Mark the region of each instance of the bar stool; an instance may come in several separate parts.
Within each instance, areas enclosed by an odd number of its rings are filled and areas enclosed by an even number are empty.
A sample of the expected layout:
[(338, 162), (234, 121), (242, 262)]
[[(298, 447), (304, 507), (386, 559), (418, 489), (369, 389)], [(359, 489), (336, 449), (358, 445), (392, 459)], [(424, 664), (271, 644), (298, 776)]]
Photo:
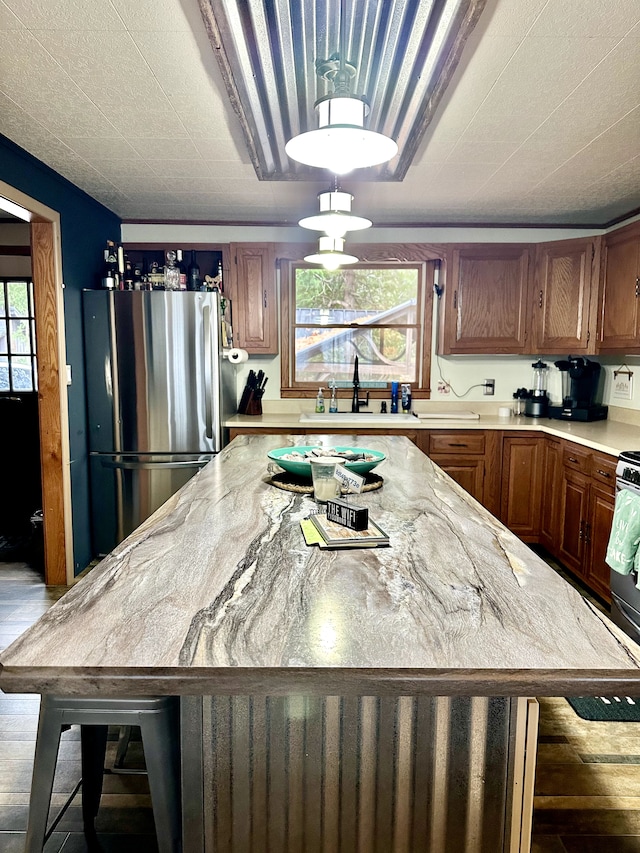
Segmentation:
[(74, 724), (81, 725), (82, 811), (85, 835), (95, 837), (94, 819), (97, 814), (101, 797), (108, 725), (140, 726), (149, 783), (159, 851), (163, 853), (179, 853), (181, 846), (181, 823), (179, 777), (179, 706), (177, 697), (143, 698), (91, 699), (55, 696), (44, 694), (41, 699), (25, 849), (25, 853), (41, 853), (44, 845), (62, 727)]

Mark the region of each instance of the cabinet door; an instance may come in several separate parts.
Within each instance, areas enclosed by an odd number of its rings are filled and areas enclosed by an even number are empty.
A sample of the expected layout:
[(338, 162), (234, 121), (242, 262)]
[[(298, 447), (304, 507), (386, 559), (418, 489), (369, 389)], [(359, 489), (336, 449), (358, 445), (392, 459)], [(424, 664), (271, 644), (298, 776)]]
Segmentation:
[[(593, 275), (593, 270), (599, 268), (599, 237), (539, 244), (536, 250), (536, 273), (533, 291), (533, 324), (536, 338), (534, 351), (544, 353), (553, 352), (590, 353), (595, 352), (596, 338), (595, 332), (597, 300), (597, 275)], [(592, 282), (594, 291), (592, 296)]]
[(605, 243), (604, 276), (601, 306), (601, 325), (599, 339), (599, 351), (609, 351), (640, 352), (640, 283), (638, 279), (640, 272), (640, 231), (635, 227), (628, 230), (624, 229), (607, 235)]
[(611, 601), (610, 586), (610, 568), (604, 561), (612, 524), (614, 509), (614, 495), (610, 489), (600, 487), (592, 484), (590, 492), (588, 519), (585, 530), (586, 543), (589, 549), (588, 561), (586, 568), (586, 581), (590, 587), (607, 601)]
[(526, 541), (537, 541), (540, 526), (541, 480), (541, 461), (542, 442), (537, 434), (529, 435), (505, 436), (503, 442), (502, 507), (502, 521), (512, 531)]
[(540, 543), (551, 553), (556, 555), (558, 550), (559, 528), (562, 482), (562, 443), (548, 438), (543, 442), (542, 485), (542, 492), (540, 526)]
[(585, 527), (588, 514), (589, 478), (582, 474), (565, 468), (563, 473), (561, 506), (560, 515), (560, 545), (558, 554), (560, 559), (570, 568), (580, 575), (587, 575), (583, 565), (585, 550)]
[(447, 254), (444, 312), (440, 348), (442, 354), (467, 353), (526, 353), (527, 316), (531, 246), (516, 245), (469, 245), (453, 247)]
[(479, 502), (483, 504), (484, 494), (484, 486), (485, 464), (483, 457), (469, 457), (432, 454), (430, 458), (466, 491)]
[(232, 324), (237, 345), (254, 354), (278, 354), (276, 289), (275, 278), (275, 258), (272, 244), (264, 244), (231, 244), (231, 251), (234, 269), (234, 279), (232, 313)]

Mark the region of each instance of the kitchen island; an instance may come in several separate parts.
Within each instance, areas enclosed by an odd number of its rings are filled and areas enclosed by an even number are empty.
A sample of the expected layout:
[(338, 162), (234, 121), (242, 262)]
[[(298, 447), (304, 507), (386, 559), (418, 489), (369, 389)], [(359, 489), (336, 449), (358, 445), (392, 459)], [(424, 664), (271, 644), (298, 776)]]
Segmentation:
[(492, 851), (526, 849), (526, 765), (536, 740), (528, 696), (639, 693), (640, 649), (404, 437), (324, 437), (324, 444), (369, 446), (388, 455), (377, 470), (385, 485), (357, 499), (391, 538), (390, 548), (326, 551), (304, 545), (299, 523), (314, 507), (311, 497), (275, 488), (267, 482), (267, 451), (289, 443), (283, 436), (243, 436), (236, 439), (0, 656), (2, 690), (85, 696), (181, 695), (186, 850), (249, 851), (276, 850)]

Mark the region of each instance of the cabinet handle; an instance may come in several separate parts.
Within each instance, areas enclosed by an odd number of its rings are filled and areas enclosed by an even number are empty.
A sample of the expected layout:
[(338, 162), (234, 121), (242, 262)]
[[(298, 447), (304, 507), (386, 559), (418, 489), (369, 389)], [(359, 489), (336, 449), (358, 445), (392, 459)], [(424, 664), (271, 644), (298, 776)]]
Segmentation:
[(578, 460), (574, 457), (568, 457), (568, 461), (572, 463), (578, 463)]
[(267, 293), (266, 288), (263, 292), (263, 304), (264, 308), (267, 308)]
[(590, 533), (591, 535), (591, 526), (588, 522), (585, 526), (585, 533), (584, 538), (587, 545), (591, 542)]
[(596, 473), (604, 477), (609, 478), (611, 477), (611, 473), (598, 469)]
[(583, 540), (584, 538), (584, 521), (582, 520), (580, 521), (579, 532), (579, 540)]
[(539, 293), (539, 307), (542, 308), (543, 306), (543, 290), (540, 290)]
[(450, 442), (448, 446), (453, 447), (466, 447), (469, 446), (465, 443), (458, 443)]
[[(453, 305), (454, 309), (457, 309), (457, 290), (454, 291), (453, 300)], [(636, 286), (636, 296), (638, 293), (638, 286), (640, 285), (640, 281)]]
[(640, 277), (637, 277), (636, 280), (635, 290), (635, 294), (636, 298), (640, 295)]

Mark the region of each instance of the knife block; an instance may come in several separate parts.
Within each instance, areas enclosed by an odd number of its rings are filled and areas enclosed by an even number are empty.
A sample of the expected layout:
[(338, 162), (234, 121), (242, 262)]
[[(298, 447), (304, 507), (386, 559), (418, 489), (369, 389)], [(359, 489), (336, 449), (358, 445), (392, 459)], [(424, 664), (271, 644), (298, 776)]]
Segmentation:
[(255, 389), (245, 386), (238, 407), (238, 413), (251, 416), (257, 416), (262, 415), (262, 406), (261, 399), (262, 395), (256, 393)]

